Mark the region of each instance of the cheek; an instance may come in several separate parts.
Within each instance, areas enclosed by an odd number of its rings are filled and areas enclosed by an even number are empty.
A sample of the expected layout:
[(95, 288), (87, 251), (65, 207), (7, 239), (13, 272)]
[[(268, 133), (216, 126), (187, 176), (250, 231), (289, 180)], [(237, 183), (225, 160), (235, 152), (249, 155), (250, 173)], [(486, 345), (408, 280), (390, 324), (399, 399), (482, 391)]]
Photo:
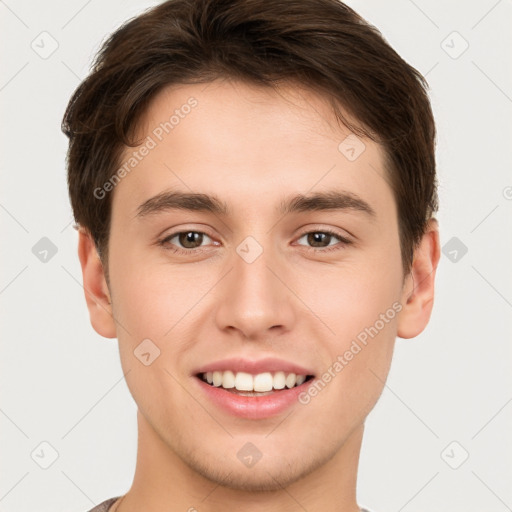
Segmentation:
[[(115, 298), (113, 302), (116, 319), (124, 327), (118, 327), (119, 350), (122, 368), (130, 392), (144, 416), (155, 426), (166, 424), (176, 408), (182, 411), (187, 411), (192, 407), (186, 393), (181, 393), (177, 380), (186, 385), (176, 370), (180, 365), (186, 349), (186, 343), (181, 344), (177, 341), (194, 312), (193, 305), (198, 302), (204, 287), (192, 282), (186, 283), (187, 279), (182, 273), (155, 265), (143, 265), (142, 261), (132, 261), (118, 259), (116, 274), (111, 274), (111, 280)], [(139, 268), (140, 272), (122, 272), (129, 268)]]
[[(379, 319), (381, 314), (385, 314), (400, 297), (401, 287), (401, 266), (390, 264), (393, 260), (389, 258), (387, 266), (377, 264), (377, 261), (369, 262), (358, 262), (350, 265), (325, 267), (321, 270), (313, 272), (307, 269), (295, 273), (295, 284), (294, 288), (310, 310), (323, 321), (327, 328), (325, 340), (330, 338), (338, 340), (338, 348), (343, 348), (344, 344), (366, 328), (375, 324)], [(391, 309), (389, 316), (391, 321), (386, 323), (386, 328), (395, 323), (395, 310)]]
[[(140, 258), (126, 256), (116, 262), (115, 272), (111, 272), (111, 280), (113, 291), (114, 314), (133, 336), (139, 338), (153, 338), (157, 340), (163, 340), (185, 316), (189, 318), (189, 313), (194, 315), (194, 306), (213, 284), (213, 277), (193, 269), (183, 269), (179, 267), (160, 263), (149, 263)], [(119, 329), (119, 334), (123, 336), (123, 330)]]
[(313, 280), (298, 293), (329, 329), (320, 327), (325, 334), (320, 338), (325, 358), (325, 372), (320, 380), (329, 382), (328, 386), (334, 394), (333, 400), (338, 403), (351, 404), (346, 410), (370, 411), (382, 390), (391, 362), (396, 335), (398, 314), (402, 307), (399, 301), (402, 281), (399, 253), (395, 253), (391, 248), (364, 262), (359, 261), (349, 267), (325, 269)]

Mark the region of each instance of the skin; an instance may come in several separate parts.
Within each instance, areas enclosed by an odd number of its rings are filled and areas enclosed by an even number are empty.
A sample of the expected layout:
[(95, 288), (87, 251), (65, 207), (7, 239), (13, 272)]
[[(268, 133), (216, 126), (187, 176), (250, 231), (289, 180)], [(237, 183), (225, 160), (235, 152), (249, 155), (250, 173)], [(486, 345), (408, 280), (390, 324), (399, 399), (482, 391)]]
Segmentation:
[[(138, 406), (138, 456), (133, 484), (119, 507), (119, 512), (134, 512), (138, 510), (218, 512), (233, 509), (252, 511), (359, 511), (356, 501), (356, 475), (365, 419), (380, 396), (388, 373), (396, 337), (411, 338), (422, 332), (429, 320), (433, 305), (435, 272), (439, 259), (438, 223), (432, 219), (416, 251), (411, 272), (403, 277), (395, 200), (385, 177), (383, 148), (365, 139), (366, 150), (354, 161), (349, 161), (337, 148), (349, 131), (336, 123), (328, 103), (311, 91), (287, 84), (276, 91), (235, 81), (219, 80), (209, 83), (166, 88), (152, 100), (139, 126), (139, 136), (145, 137), (192, 96), (199, 103), (114, 189), (109, 247), (109, 282), (87, 229), (79, 230), (79, 254), (91, 323), (101, 336), (118, 339), (122, 367), (130, 390)], [(257, 420), (241, 419), (225, 413), (207, 399), (191, 372), (200, 365), (238, 355), (251, 359), (278, 357), (312, 368), (319, 378), (349, 347), (359, 333), (373, 324), (396, 302), (403, 308), (308, 404), (297, 403), (277, 417)], [(357, 210), (313, 211), (284, 215), (276, 213), (280, 202), (289, 196), (338, 189), (349, 191), (363, 198), (376, 212), (375, 218)], [(137, 207), (151, 197), (166, 190), (214, 194), (229, 205), (229, 216), (175, 209), (137, 218)], [(181, 230), (208, 234), (196, 244), (203, 252), (184, 247), (176, 236), (163, 247), (158, 241)], [(149, 367), (134, 356), (134, 349), (147, 337), (162, 351)], [(250, 264), (235, 249), (248, 235), (257, 240), (264, 252)], [(236, 456), (246, 442), (252, 442), (264, 456), (249, 469)], [(304, 234), (331, 229), (353, 242), (345, 245), (335, 237), (316, 245)], [(177, 254), (168, 249), (174, 246), (190, 253)], [(325, 251), (326, 244), (340, 250)], [(125, 148), (127, 157), (135, 148)]]

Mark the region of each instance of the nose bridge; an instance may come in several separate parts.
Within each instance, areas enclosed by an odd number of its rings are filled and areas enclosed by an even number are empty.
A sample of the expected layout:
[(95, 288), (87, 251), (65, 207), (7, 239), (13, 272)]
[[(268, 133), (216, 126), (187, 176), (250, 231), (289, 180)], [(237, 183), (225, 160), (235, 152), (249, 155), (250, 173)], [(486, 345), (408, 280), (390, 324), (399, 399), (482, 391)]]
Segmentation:
[(248, 236), (236, 247), (235, 252), (232, 256), (232, 270), (229, 274), (221, 304), (217, 313), (217, 321), (221, 329), (234, 328), (240, 331), (247, 337), (255, 337), (266, 334), (269, 329), (279, 326), (285, 330), (289, 329), (293, 322), (292, 306), (286, 288), (274, 274), (280, 272), (281, 267), (268, 238), (262, 244), (252, 236)]

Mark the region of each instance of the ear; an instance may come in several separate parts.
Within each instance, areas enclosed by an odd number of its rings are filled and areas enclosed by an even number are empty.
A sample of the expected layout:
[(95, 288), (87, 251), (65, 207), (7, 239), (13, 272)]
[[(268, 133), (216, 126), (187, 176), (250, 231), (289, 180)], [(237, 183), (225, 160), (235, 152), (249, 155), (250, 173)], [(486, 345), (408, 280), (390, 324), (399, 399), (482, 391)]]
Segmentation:
[(92, 326), (97, 333), (106, 338), (116, 338), (116, 333), (115, 322), (113, 317), (110, 293), (106, 281), (101, 261), (98, 254), (92, 237), (86, 229), (80, 227), (79, 230), (78, 254), (82, 270), (84, 292)]
[(434, 285), (437, 266), (440, 258), (440, 245), (437, 219), (430, 219), (427, 229), (415, 251), (411, 270), (404, 283), (401, 301), (403, 308), (398, 316), (397, 327), (397, 335), (402, 338), (412, 338), (420, 334), (425, 328), (430, 318), (433, 306), (434, 294)]

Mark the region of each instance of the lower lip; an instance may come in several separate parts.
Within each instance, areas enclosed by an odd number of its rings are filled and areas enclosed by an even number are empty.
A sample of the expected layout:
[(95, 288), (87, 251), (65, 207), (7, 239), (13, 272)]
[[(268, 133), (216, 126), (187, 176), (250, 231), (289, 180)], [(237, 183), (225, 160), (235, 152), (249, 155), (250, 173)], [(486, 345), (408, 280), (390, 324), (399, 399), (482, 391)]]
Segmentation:
[(198, 377), (194, 377), (211, 401), (219, 407), (232, 415), (249, 419), (263, 419), (278, 415), (294, 404), (298, 404), (298, 396), (307, 389), (314, 379), (312, 378), (300, 385), (293, 388), (280, 390), (268, 395), (260, 396), (245, 396), (236, 394), (226, 390), (221, 387), (217, 387), (210, 385)]

